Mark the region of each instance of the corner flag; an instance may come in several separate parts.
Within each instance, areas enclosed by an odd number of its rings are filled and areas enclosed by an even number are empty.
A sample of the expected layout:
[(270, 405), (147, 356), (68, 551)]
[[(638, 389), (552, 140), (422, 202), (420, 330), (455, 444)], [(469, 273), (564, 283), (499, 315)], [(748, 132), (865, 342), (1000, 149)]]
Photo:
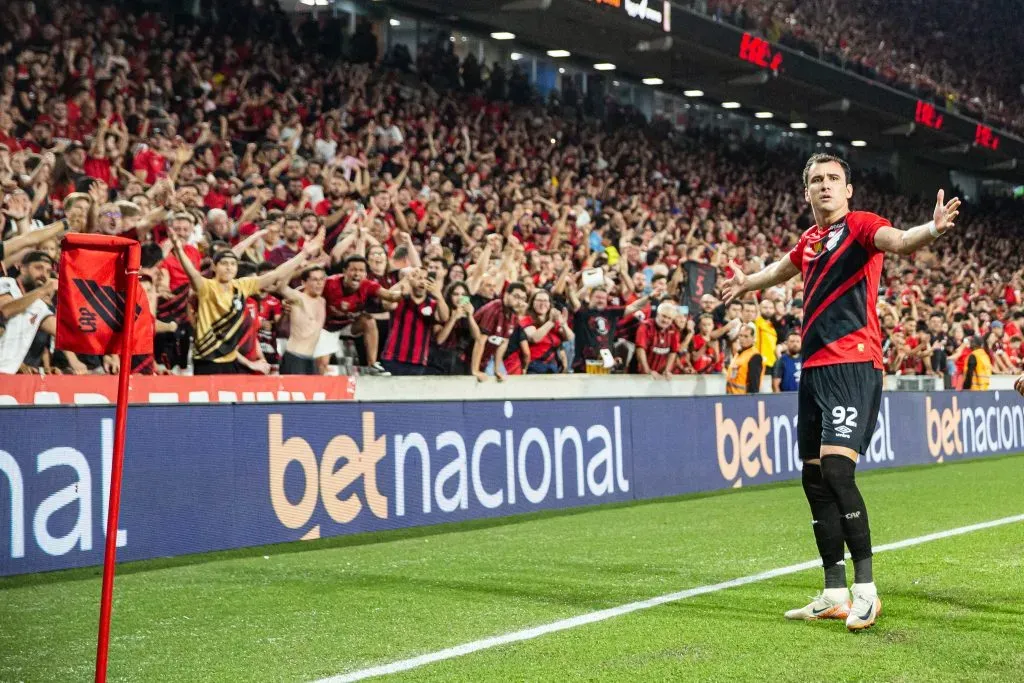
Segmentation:
[(124, 455), (128, 395), (133, 353), (142, 354), (152, 353), (154, 320), (138, 280), (142, 246), (137, 241), (114, 236), (72, 233), (64, 236), (59, 272), (57, 300), (57, 348), (91, 355), (120, 354), (120, 364), (103, 574), (95, 678), (96, 683), (106, 682), (119, 509)]
[[(121, 352), (129, 278), (128, 265), (131, 246), (140, 251), (138, 242), (124, 238), (91, 234), (70, 233), (64, 238), (59, 269), (59, 285), (57, 303), (57, 348), (96, 356)], [(154, 320), (136, 276), (134, 280), (135, 298), (131, 354), (152, 354)]]

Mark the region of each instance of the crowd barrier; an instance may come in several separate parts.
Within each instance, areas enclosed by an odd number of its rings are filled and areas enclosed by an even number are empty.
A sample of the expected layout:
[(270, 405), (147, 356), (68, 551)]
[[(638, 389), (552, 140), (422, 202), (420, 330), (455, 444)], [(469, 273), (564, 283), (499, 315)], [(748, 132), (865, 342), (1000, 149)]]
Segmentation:
[[(120, 562), (135, 560), (612, 502), (645, 499), (797, 478), (800, 468), (796, 437), (796, 400), (792, 393), (766, 396), (515, 401), (252, 403), (134, 407), (130, 412), (118, 546)], [(12, 407), (0, 410), (0, 576), (101, 564), (113, 438), (113, 410), (108, 406)], [(1024, 437), (1024, 412), (1018, 396), (1004, 392), (885, 393), (871, 446), (861, 465), (868, 468), (923, 464), (1020, 451)]]
[[(374, 377), (234, 376), (132, 376), (129, 401), (134, 404), (182, 404), (331, 401), (356, 400), (362, 402), (564, 399), (615, 398), (623, 396), (653, 398), (725, 395), (724, 375), (677, 376), (666, 382), (635, 375), (537, 375), (514, 377), (503, 383), (492, 380), (481, 384), (471, 377)], [(0, 378), (0, 408), (21, 405), (106, 405), (115, 403), (118, 377), (105, 375), (55, 376), (14, 375)], [(942, 378), (909, 376), (885, 376), (884, 390), (940, 391), (942, 387)], [(1012, 391), (1017, 375), (996, 375), (991, 378), (991, 389)], [(771, 393), (771, 377), (762, 380), (762, 393)]]

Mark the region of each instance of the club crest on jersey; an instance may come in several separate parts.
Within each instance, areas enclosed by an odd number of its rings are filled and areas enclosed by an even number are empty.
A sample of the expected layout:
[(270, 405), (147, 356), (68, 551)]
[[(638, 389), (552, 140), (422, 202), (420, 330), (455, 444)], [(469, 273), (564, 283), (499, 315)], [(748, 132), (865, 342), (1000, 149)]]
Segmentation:
[(825, 250), (831, 251), (836, 247), (840, 240), (843, 231), (844, 225), (838, 225), (831, 231), (825, 244)]

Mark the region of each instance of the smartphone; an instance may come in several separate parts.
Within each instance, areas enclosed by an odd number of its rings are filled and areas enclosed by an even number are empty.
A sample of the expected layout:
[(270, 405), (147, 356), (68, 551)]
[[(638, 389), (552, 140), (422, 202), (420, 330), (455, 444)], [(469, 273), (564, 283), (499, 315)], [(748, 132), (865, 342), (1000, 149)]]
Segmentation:
[(459, 304), (460, 306), (465, 305), (471, 303), (471, 300), (469, 296), (462, 296), (459, 300)]
[(426, 276), (428, 280), (432, 282), (436, 280), (436, 273), (434, 272), (428, 272)]
[(680, 307), (681, 313), (684, 315), (689, 315), (689, 310), (688, 306), (685, 305)]

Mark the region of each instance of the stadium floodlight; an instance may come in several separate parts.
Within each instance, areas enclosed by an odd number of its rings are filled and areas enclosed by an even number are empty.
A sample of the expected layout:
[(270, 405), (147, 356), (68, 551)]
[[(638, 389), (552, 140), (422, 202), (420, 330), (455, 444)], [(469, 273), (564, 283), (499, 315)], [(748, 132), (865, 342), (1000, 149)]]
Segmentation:
[(400, 20), (393, 18), (389, 20), (389, 25), (393, 27), (397, 27), (401, 25), (401, 24)]
[(825, 129), (826, 130), (821, 130), (817, 131), (817, 135), (820, 137), (830, 137), (833, 135), (833, 131)]
[(597, 63), (593, 65), (593, 68), (598, 71), (610, 71), (616, 69), (616, 65), (611, 63), (601, 62), (603, 63)]
[(702, 90), (696, 89), (689, 90), (685, 90), (682, 94), (686, 97), (701, 97), (705, 94)]
[(792, 122), (789, 126), (793, 129), (800, 130), (808, 128), (808, 124), (804, 122)]
[(862, 140), (852, 140), (850, 144), (854, 147), (866, 147), (867, 145), (866, 141)]
[(494, 32), (490, 34), (492, 39), (501, 41), (508, 40), (512, 40), (516, 37), (514, 33), (501, 31), (502, 32)]
[(555, 58), (565, 58), (571, 56), (571, 54), (568, 50), (556, 49), (551, 49), (553, 50), (548, 50), (546, 54), (550, 57)]
[(566, 69), (564, 67), (560, 67), (558, 70), (559, 74), (564, 74), (566, 73)]
[(755, 118), (760, 119), (770, 119), (775, 115), (771, 112), (765, 111), (755, 112)]
[(664, 82), (662, 78), (656, 77), (643, 78), (642, 83), (646, 85), (662, 85)]
[(518, 61), (522, 59), (523, 59), (523, 54), (518, 52), (512, 52), (510, 55), (511, 60), (514, 61)]
[(737, 109), (741, 107), (741, 104), (738, 102), (732, 101), (722, 102), (722, 108), (727, 109)]

